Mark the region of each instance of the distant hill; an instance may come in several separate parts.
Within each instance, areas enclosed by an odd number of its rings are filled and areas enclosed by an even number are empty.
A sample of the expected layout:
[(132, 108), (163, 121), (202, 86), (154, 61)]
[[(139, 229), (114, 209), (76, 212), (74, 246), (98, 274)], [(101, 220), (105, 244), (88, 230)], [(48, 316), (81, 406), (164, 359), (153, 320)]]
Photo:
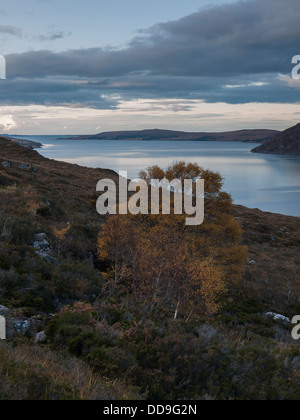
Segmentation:
[(164, 141), (219, 141), (254, 142), (264, 142), (280, 132), (273, 130), (265, 130), (261, 129), (255, 130), (245, 130), (217, 133), (208, 133), (202, 132), (198, 133), (155, 129), (151, 130), (133, 131), (122, 131), (106, 132), (93, 135), (89, 135), (72, 137), (68, 137), (67, 139), (74, 140), (128, 140), (145, 141), (149, 140)]
[(279, 154), (292, 155), (300, 155), (300, 123), (276, 135), (266, 142), (252, 150), (253, 153)]

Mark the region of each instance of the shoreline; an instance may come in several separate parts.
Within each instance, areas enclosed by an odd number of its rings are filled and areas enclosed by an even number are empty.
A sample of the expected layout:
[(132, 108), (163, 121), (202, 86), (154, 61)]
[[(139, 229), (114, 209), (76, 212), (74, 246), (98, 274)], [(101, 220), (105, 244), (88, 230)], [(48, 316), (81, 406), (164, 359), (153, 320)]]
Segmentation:
[(43, 144), (39, 142), (36, 142), (31, 140), (27, 140), (20, 138), (7, 136), (5, 135), (1, 135), (0, 137), (11, 141), (21, 146), (33, 149), (39, 149), (43, 147)]
[[(11, 141), (15, 144), (24, 148), (24, 149), (31, 150), (36, 153), (37, 153), (40, 158), (44, 160), (44, 159), (50, 163), (54, 163), (60, 165), (67, 165), (71, 168), (80, 168), (81, 170), (92, 171), (103, 171), (111, 173), (109, 174), (119, 175), (115, 170), (107, 168), (94, 168), (80, 165), (59, 160), (51, 159), (46, 157), (39, 153), (39, 149), (42, 149), (43, 144), (27, 140), (13, 141), (18, 139), (9, 138), (4, 136), (0, 136), (0, 141), (2, 137), (2, 139), (6, 140)], [(243, 204), (233, 203), (234, 208), (244, 209), (245, 211), (258, 212), (268, 215), (290, 218), (293, 218), (297, 220), (300, 219), (300, 216), (289, 215), (281, 213), (262, 210), (256, 207), (251, 208), (244, 205)], [(26, 143), (33, 143), (41, 146), (33, 148), (28, 144), (26, 147)], [(1, 158), (1, 148), (0, 150), (0, 160)], [(30, 163), (29, 161), (25, 163)]]

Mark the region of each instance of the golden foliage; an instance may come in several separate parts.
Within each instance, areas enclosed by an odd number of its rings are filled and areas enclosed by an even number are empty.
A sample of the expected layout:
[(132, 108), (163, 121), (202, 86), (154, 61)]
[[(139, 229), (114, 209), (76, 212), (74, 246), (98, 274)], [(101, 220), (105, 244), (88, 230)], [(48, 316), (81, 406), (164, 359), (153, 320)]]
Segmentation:
[(220, 175), (202, 169), (196, 164), (187, 164), (183, 162), (177, 162), (166, 171), (154, 166), (139, 175), (147, 180), (167, 178), (192, 179), (196, 181), (200, 176), (206, 179), (206, 212), (205, 223), (200, 226), (186, 227), (185, 222), (185, 215), (166, 215), (110, 216), (102, 227), (98, 239), (98, 256), (100, 260), (108, 260), (112, 262), (111, 278), (116, 283), (120, 282), (152, 308), (156, 304), (166, 305), (174, 310), (174, 318), (177, 318), (179, 311), (187, 318), (199, 314), (211, 316), (219, 311), (219, 298), (226, 289), (226, 283), (237, 281), (241, 278), (246, 257), (246, 248), (239, 245), (242, 232), (238, 222), (230, 215), (231, 203), (230, 196), (221, 191), (222, 179)]
[(68, 226), (64, 228), (60, 228), (60, 229), (56, 227), (54, 229), (54, 234), (57, 239), (61, 241), (64, 240), (67, 234), (71, 227), (71, 226), (69, 223)]

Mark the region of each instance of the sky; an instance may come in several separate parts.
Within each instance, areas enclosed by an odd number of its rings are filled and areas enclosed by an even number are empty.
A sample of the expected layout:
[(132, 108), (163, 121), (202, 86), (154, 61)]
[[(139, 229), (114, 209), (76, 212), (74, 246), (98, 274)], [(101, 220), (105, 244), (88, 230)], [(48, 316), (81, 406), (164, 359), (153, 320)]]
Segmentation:
[(88, 134), (116, 130), (158, 128), (192, 131), (225, 131), (248, 128), (286, 129), (300, 121), (300, 81), (292, 78), (292, 58), (300, 53), (300, 0), (244, 0), (240, 1), (208, 0), (62, 0), (11, 0), (0, 4), (0, 55), (5, 56), (7, 80), (0, 80), (0, 132), (14, 134)]

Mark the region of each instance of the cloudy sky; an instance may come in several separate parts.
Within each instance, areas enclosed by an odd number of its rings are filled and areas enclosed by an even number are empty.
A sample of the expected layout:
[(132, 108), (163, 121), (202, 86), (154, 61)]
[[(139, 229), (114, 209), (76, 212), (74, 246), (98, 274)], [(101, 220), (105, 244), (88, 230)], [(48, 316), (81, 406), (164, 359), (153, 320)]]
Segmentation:
[(11, 0), (0, 5), (0, 55), (5, 56), (7, 64), (7, 80), (0, 80), (0, 132), (22, 134), (80, 134), (123, 129), (164, 128), (192, 131), (220, 131), (247, 128), (267, 128), (284, 129), (300, 121), (300, 81), (291, 77), (293, 55), (300, 55), (300, 0), (246, 0), (240, 1), (204, 0), (76, 0)]

